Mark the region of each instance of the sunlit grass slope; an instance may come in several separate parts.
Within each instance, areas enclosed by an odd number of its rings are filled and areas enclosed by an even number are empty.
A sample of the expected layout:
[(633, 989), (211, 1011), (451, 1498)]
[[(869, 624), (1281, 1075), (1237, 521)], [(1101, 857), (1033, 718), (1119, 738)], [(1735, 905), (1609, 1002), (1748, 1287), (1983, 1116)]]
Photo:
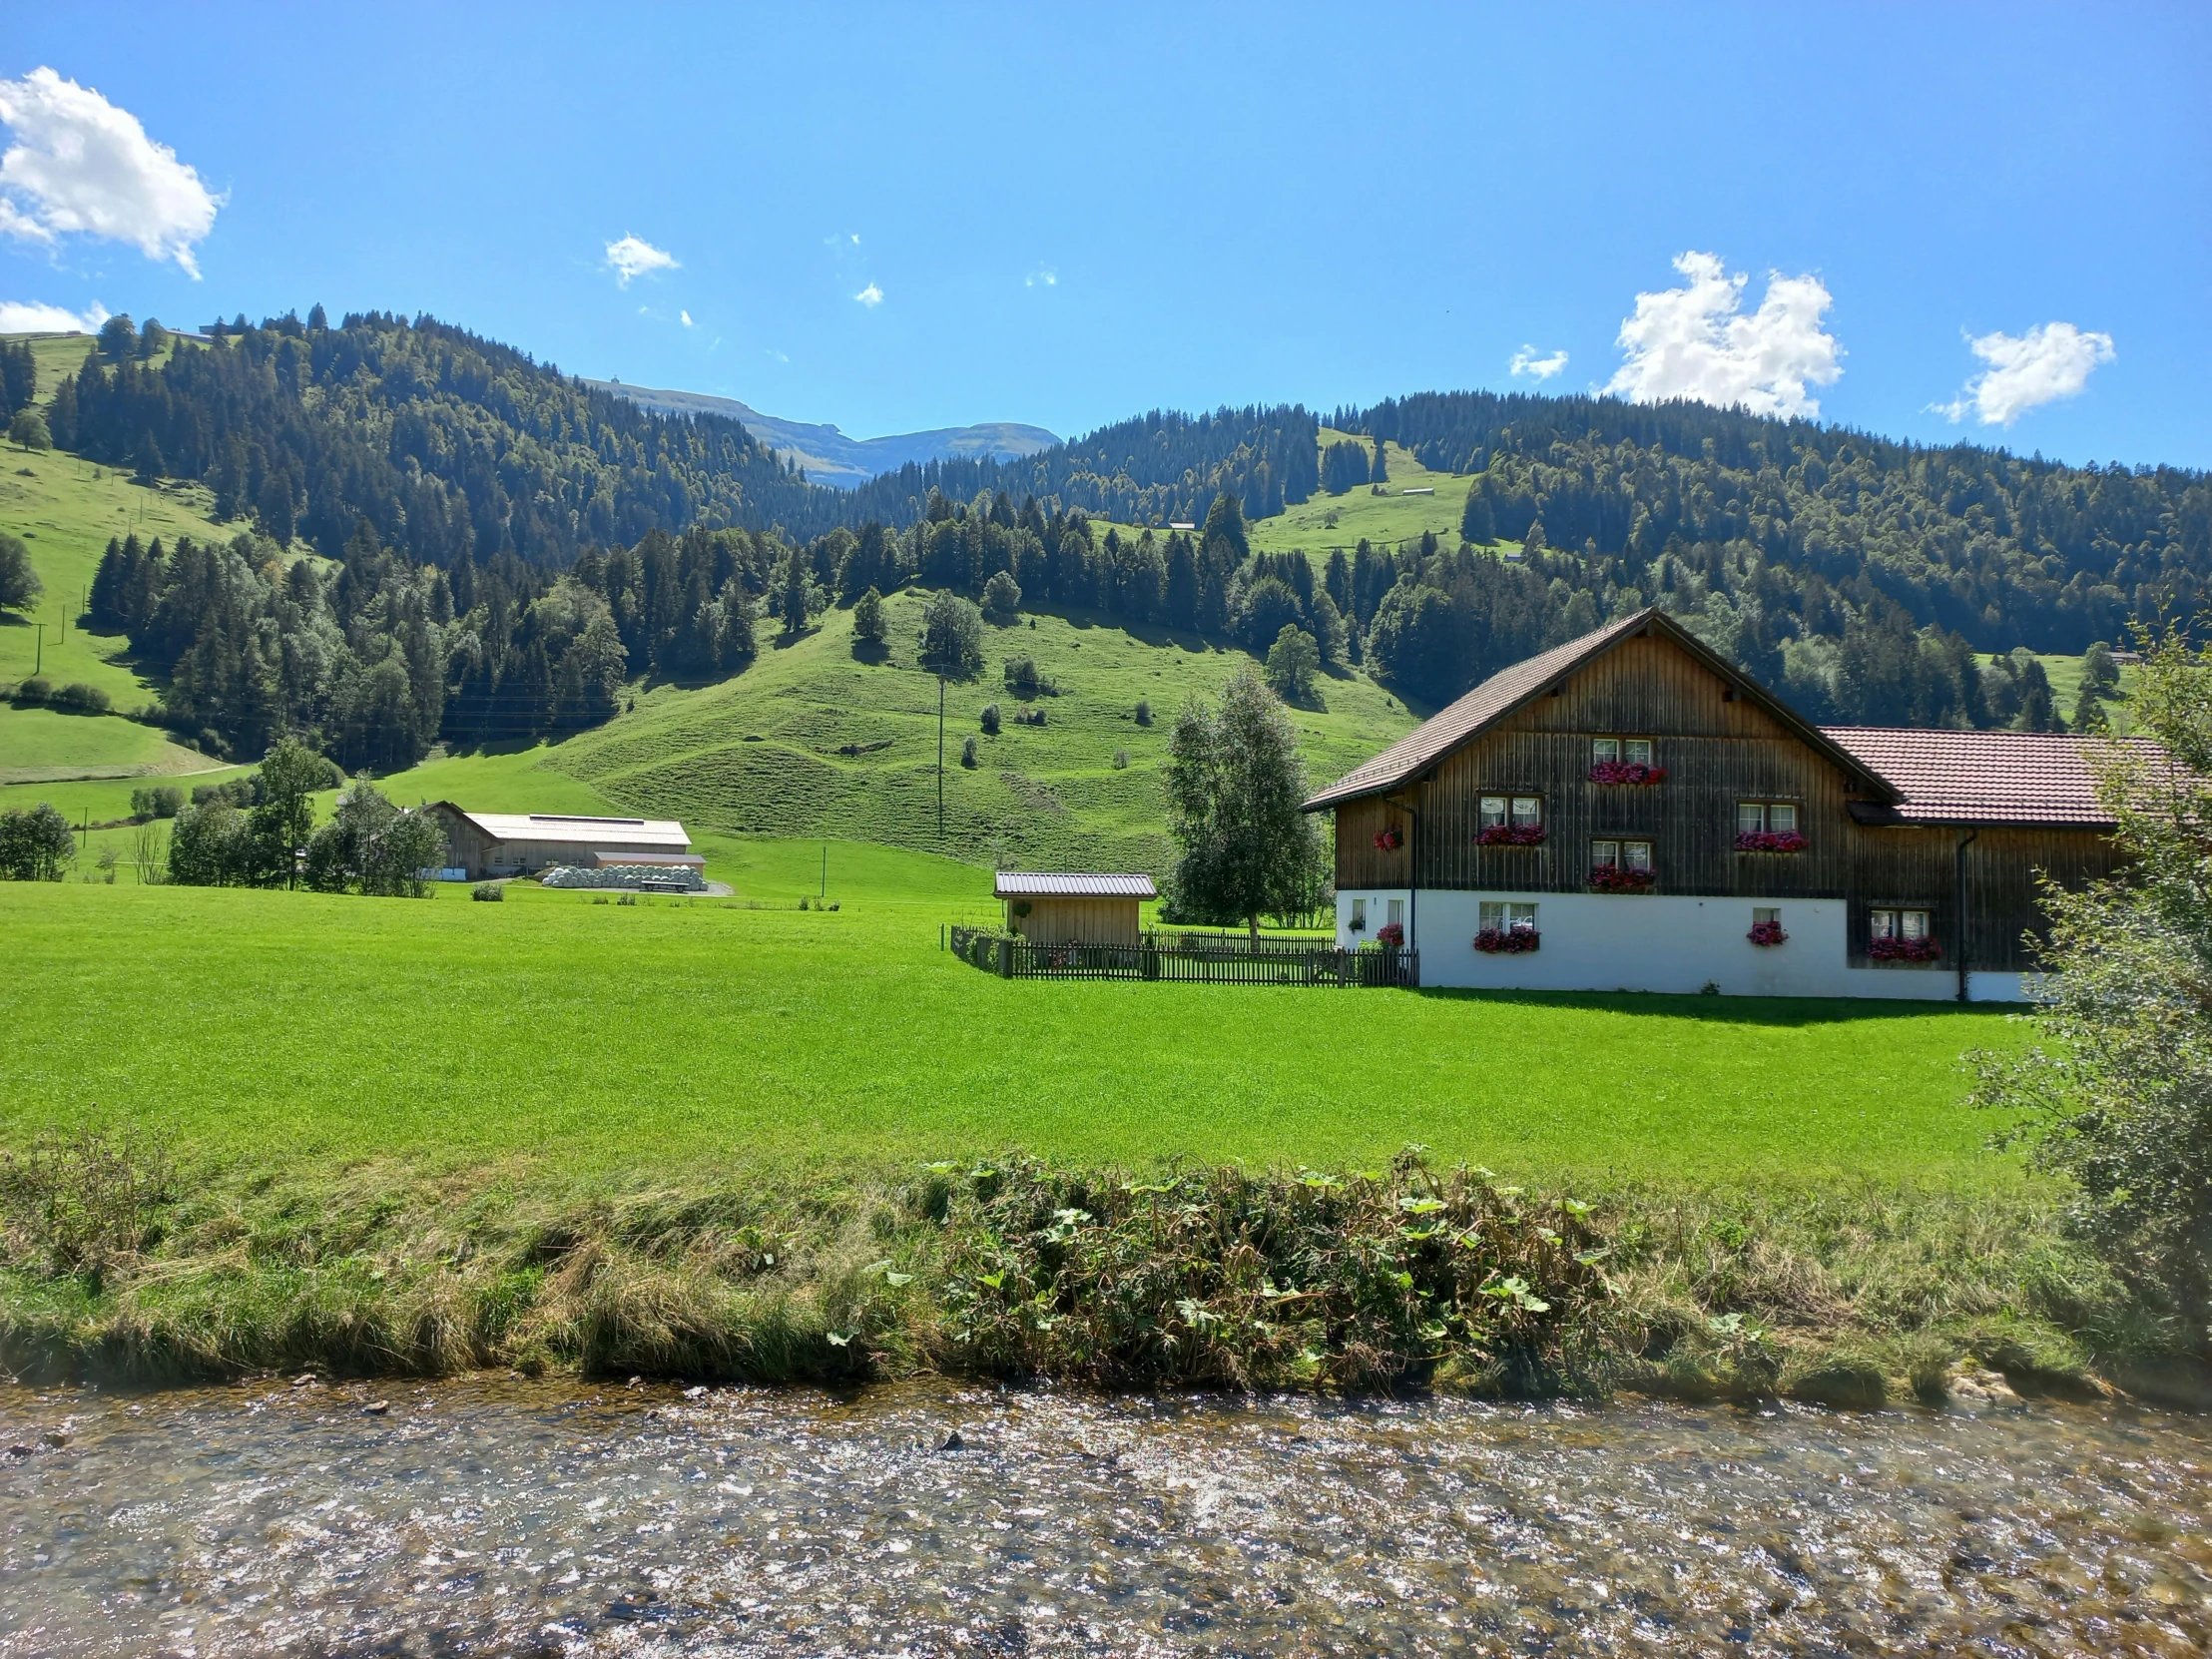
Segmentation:
[[(1190, 640), (1047, 616), (988, 631), (983, 679), (945, 690), (944, 836), (936, 832), (937, 682), (913, 664), (924, 596), (908, 592), (888, 601), (890, 652), (882, 663), (854, 658), (848, 612), (832, 610), (802, 641), (782, 646), (766, 623), (761, 656), (742, 676), (702, 689), (654, 688), (608, 726), (524, 756), (463, 757), (389, 779), (394, 799), (445, 798), (484, 811), (586, 811), (584, 800), (540, 772), (582, 786), (613, 809), (681, 818), (693, 830), (840, 836), (944, 852), (970, 861), (1161, 869), (1168, 858), (1159, 773), (1174, 712), (1188, 696), (1213, 694), (1247, 656)], [(1313, 779), (1330, 781), (1395, 739), (1414, 723), (1402, 704), (1362, 677), (1324, 681), (1319, 705), (1291, 711)], [(1062, 693), (1022, 703), (1002, 685), (1003, 662), (1027, 654)], [(978, 717), (994, 701), (1001, 708), (1001, 733), (985, 736)], [(978, 766), (960, 766), (962, 739), (977, 738)], [(1043, 713), (1042, 727), (1015, 723), (1020, 710)], [(1137, 702), (1149, 703), (1152, 725), (1137, 724)]]
[[(833, 912), (653, 899), (629, 906), (546, 892), (485, 905), (452, 888), (429, 902), (235, 890), (0, 884), (0, 927), (14, 958), (10, 1042), (0, 1046), (0, 1143), (17, 1144), (42, 1127), (131, 1119), (205, 1151), (296, 1161), (393, 1155), (459, 1164), (524, 1155), (556, 1169), (699, 1177), (718, 1168), (798, 1169), (992, 1154), (1014, 1145), (1057, 1156), (1149, 1163), (1174, 1156), (1285, 1164), (1370, 1164), (1409, 1141), (1518, 1175), (1815, 1182), (1841, 1174), (1975, 1184), (2012, 1180), (2010, 1165), (1980, 1150), (1987, 1126), (1961, 1107), (1960, 1050), (2018, 1040), (2000, 1015), (1956, 1008), (1628, 997), (1547, 997), (998, 979), (937, 951), (938, 916), (988, 884), (983, 872), (900, 851), (831, 847)], [(809, 886), (817, 847), (759, 847), (761, 888)]]

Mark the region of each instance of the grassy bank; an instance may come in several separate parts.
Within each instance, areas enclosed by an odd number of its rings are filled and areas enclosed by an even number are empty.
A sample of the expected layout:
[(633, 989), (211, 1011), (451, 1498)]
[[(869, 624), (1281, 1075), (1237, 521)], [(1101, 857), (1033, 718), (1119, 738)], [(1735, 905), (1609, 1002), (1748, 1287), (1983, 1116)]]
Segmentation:
[(1403, 1154), (1381, 1170), (1325, 1174), (1188, 1166), (1143, 1172), (998, 1159), (752, 1181), (569, 1181), (523, 1164), (430, 1176), (382, 1163), (285, 1176), (251, 1162), (181, 1168), (144, 1139), (47, 1142), (0, 1165), (0, 1364), (27, 1379), (88, 1375), (147, 1382), (272, 1371), (428, 1375), (489, 1366), (778, 1382), (860, 1380), (933, 1372), (979, 1378), (1048, 1377), (1115, 1386), (1429, 1387), (1506, 1394), (1603, 1394), (1619, 1389), (1867, 1404), (1906, 1394), (1937, 1399), (1975, 1370), (2003, 1373), (2017, 1387), (2080, 1391), (2096, 1371), (2136, 1382), (2167, 1366), (2170, 1337), (2110, 1276), (2058, 1240), (2045, 1195), (1858, 1182), (1817, 1193), (1650, 1184), (1533, 1192)]

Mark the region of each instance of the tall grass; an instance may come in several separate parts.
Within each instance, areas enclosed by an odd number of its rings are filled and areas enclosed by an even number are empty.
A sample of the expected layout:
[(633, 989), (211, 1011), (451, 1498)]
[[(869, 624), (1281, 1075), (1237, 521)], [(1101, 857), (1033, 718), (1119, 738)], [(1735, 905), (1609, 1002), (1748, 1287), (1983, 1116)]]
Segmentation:
[(2141, 1376), (2187, 1351), (2161, 1310), (2062, 1239), (2048, 1194), (1910, 1190), (1893, 1184), (1778, 1198), (1678, 1186), (1525, 1192), (1469, 1168), (1437, 1169), (1410, 1150), (1382, 1170), (1114, 1169), (1023, 1160), (876, 1170), (824, 1181), (580, 1188), (519, 1165), (435, 1176), (377, 1164), (307, 1179), (246, 1165), (181, 1169), (158, 1143), (97, 1136), (46, 1142), (0, 1165), (0, 1366), (27, 1378), (95, 1376), (153, 1382), (277, 1371), (429, 1375), (481, 1368), (831, 1382), (932, 1372), (982, 1378), (1048, 1377), (1122, 1387), (1440, 1388), (1498, 1394), (1602, 1394), (1619, 1387), (1747, 1397), (1777, 1394), (1868, 1404), (1902, 1391), (1939, 1396), (1960, 1363), (2002, 1371), (2023, 1385), (2085, 1387), (2094, 1374)]

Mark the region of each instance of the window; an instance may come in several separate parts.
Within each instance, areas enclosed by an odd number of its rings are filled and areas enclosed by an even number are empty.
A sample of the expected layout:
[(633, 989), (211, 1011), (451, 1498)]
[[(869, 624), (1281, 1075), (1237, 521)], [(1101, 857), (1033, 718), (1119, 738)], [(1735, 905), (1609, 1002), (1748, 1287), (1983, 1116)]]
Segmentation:
[(1352, 900), (1350, 920), (1350, 929), (1356, 931), (1364, 930), (1366, 925), (1366, 910), (1367, 900), (1363, 897), (1356, 897)]
[(1537, 931), (1537, 905), (1533, 903), (1482, 901), (1479, 905), (1479, 924), (1482, 931), (1503, 933), (1532, 932)]
[(1598, 839), (1591, 842), (1591, 867), (1617, 867), (1648, 872), (1653, 868), (1652, 843), (1647, 840), (1628, 840)]
[(1932, 937), (1931, 912), (1926, 909), (1901, 909), (1879, 908), (1871, 912), (1870, 934), (1872, 939), (1917, 941)]
[(1612, 738), (1600, 738), (1593, 741), (1593, 764), (1617, 763), (1621, 759), (1620, 750), (1620, 740)]
[(1780, 926), (1780, 911), (1778, 907), (1753, 907), (1753, 926)]
[(1403, 918), (1404, 900), (1390, 897), (1387, 901), (1387, 925), (1402, 926)]
[(1532, 796), (1498, 796), (1480, 797), (1480, 828), (1486, 830), (1500, 828), (1530, 829), (1540, 827), (1542, 818), (1540, 798)]
[(1624, 739), (1621, 744), (1621, 760), (1629, 764), (1647, 766), (1651, 765), (1653, 760), (1653, 742), (1648, 739)]
[(1738, 833), (1798, 833), (1798, 808), (1792, 803), (1740, 802), (1738, 808)]

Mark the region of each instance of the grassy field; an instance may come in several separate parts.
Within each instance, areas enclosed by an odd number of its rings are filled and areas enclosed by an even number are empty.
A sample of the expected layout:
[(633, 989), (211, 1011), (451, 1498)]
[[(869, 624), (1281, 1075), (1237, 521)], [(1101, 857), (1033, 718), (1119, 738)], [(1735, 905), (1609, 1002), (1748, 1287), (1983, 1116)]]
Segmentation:
[(2015, 1040), (2000, 1015), (1949, 1008), (1632, 997), (1508, 997), (995, 979), (937, 950), (941, 919), (985, 904), (986, 873), (884, 847), (830, 846), (830, 912), (787, 908), (819, 881), (821, 843), (749, 842), (715, 848), (718, 871), (773, 908), (656, 898), (630, 907), (520, 886), (506, 904), (471, 903), (457, 886), (428, 902), (83, 884), (0, 886), (0, 923), (22, 968), (0, 1080), (0, 1142), (85, 1120), (126, 1119), (235, 1156), (281, 1144), (292, 1158), (420, 1157), (453, 1164), (522, 1155), (574, 1170), (687, 1171), (971, 1157), (1017, 1147), (1070, 1159), (1146, 1163), (1171, 1156), (1314, 1165), (1375, 1162), (1405, 1143), (1545, 1179), (1687, 1178), (1806, 1182), (1847, 1174), (1983, 1183), (2011, 1180), (2010, 1166), (1979, 1149), (1985, 1126), (1959, 1108), (1961, 1050)]
[[(654, 687), (610, 725), (520, 758), (465, 756), (388, 779), (395, 800), (445, 797), (487, 811), (584, 810), (560, 805), (589, 799), (625, 810), (680, 818), (694, 830), (791, 836), (827, 833), (949, 853), (971, 860), (1161, 868), (1166, 856), (1158, 773), (1174, 711), (1187, 696), (1213, 693), (1247, 657), (1189, 640), (1052, 616), (988, 633), (984, 679), (947, 690), (943, 838), (936, 833), (937, 682), (912, 664), (924, 595), (900, 594), (886, 603), (892, 649), (882, 663), (853, 657), (849, 612), (831, 610), (799, 642), (769, 644), (744, 675), (707, 688)], [(1362, 677), (1325, 681), (1318, 706), (1292, 710), (1312, 777), (1332, 780), (1412, 727), (1406, 706)], [(1001, 666), (1014, 655), (1030, 655), (1062, 694), (1022, 704), (1003, 688)], [(984, 736), (978, 716), (990, 702), (1002, 709), (1002, 732)], [(959, 766), (962, 739), (978, 738), (979, 766)], [(1013, 716), (1024, 708), (1044, 714), (1043, 726), (1018, 725)], [(1149, 702), (1153, 724), (1137, 724), (1137, 701)]]

